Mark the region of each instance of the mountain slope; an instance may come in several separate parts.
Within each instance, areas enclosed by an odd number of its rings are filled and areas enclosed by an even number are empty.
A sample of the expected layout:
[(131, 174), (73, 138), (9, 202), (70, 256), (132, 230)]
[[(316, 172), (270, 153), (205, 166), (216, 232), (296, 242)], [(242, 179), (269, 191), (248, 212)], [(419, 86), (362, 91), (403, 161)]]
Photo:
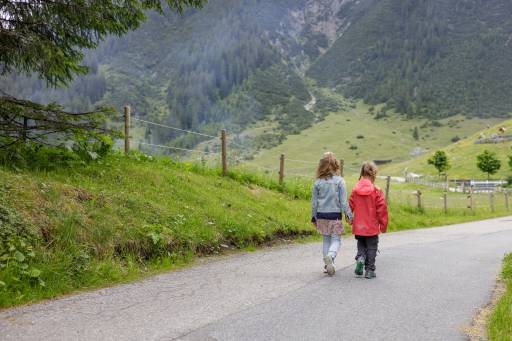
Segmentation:
[[(486, 178), (486, 174), (481, 172), (476, 165), (476, 156), (486, 150), (495, 152), (501, 161), (501, 169), (491, 177), (502, 179), (512, 174), (512, 171), (508, 165), (508, 156), (512, 156), (512, 142), (489, 144), (474, 144), (482, 136), (488, 137), (499, 134), (499, 128), (505, 127), (509, 133), (512, 129), (512, 120), (508, 120), (490, 128), (485, 129), (475, 133), (468, 137), (441, 149), (447, 153), (452, 168), (447, 173), (452, 178)], [(431, 175), (437, 175), (435, 168), (427, 163), (428, 158), (433, 154), (433, 152), (420, 157), (406, 162), (388, 166), (383, 170), (386, 174), (399, 175), (403, 175), (404, 170), (420, 174)]]
[[(292, 110), (285, 107), (297, 108), (304, 105), (310, 100), (301, 74), (311, 60), (327, 49), (337, 37), (338, 29), (347, 22), (335, 16), (344, 0), (289, 0), (276, 2), (268, 0), (215, 0), (209, 2), (203, 10), (188, 10), (182, 16), (167, 12), (165, 16), (150, 13), (148, 22), (139, 29), (122, 38), (110, 38), (96, 50), (89, 53), (86, 62), (92, 66), (106, 86), (101, 87), (72, 85), (73, 91), (49, 92), (37, 81), (32, 86), (10, 87), (7, 79), (4, 85), (13, 92), (44, 101), (56, 99), (77, 109), (86, 110), (96, 104), (113, 104), (119, 108), (130, 103), (136, 115), (182, 128), (216, 132), (220, 126), (236, 131), (265, 116), (289, 116)], [(266, 91), (264, 82), (249, 82), (251, 77), (269, 71), (277, 74), (270, 81), (276, 93), (283, 92), (287, 96), (272, 100), (261, 99), (259, 92)], [(168, 131), (154, 130), (147, 138), (152, 142), (165, 142), (178, 136)], [(311, 121), (310, 113), (302, 111), (296, 114), (299, 120)], [(194, 140), (182, 142), (188, 145), (198, 142)], [(80, 85), (88, 80), (83, 79), (75, 82)], [(79, 102), (76, 93), (86, 99)]]
[(362, 98), (371, 103), (387, 103), (401, 113), (439, 117), (460, 113), (479, 116), (502, 115), (511, 111), (512, 71), (512, 2), (501, 0), (469, 0), (465, 1), (421, 0), (384, 0), (380, 1), (366, 0), (367, 6), (363, 14), (355, 17), (351, 25), (327, 53), (319, 58), (307, 73), (324, 85), (337, 86), (346, 95)]
[[(280, 153), (285, 153), (286, 158), (311, 162), (312, 164), (291, 161), (286, 163), (286, 174), (290, 175), (297, 174), (309, 175), (314, 173), (316, 162), (324, 152), (329, 151), (335, 152), (337, 156), (344, 159), (348, 174), (358, 173), (361, 161), (377, 159), (398, 161), (411, 159), (416, 155), (437, 149), (450, 144), (452, 139), (463, 138), (483, 129), (488, 125), (494, 125), (502, 120), (498, 118), (466, 118), (462, 116), (456, 116), (436, 121), (432, 121), (422, 118), (407, 119), (404, 115), (389, 112), (385, 117), (379, 118), (379, 107), (373, 108), (361, 103), (356, 104), (330, 114), (323, 120), (304, 130), (299, 134), (290, 136), (278, 146), (260, 151), (249, 164), (256, 166), (271, 167), (277, 170)], [(418, 133), (418, 140), (414, 136), (415, 128)]]

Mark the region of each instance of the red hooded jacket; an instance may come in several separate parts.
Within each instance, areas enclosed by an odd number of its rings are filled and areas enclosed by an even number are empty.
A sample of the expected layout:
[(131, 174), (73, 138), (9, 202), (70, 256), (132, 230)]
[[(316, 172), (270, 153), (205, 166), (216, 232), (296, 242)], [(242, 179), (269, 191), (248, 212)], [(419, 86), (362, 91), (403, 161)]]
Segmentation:
[(354, 215), (352, 230), (353, 234), (363, 236), (374, 236), (387, 231), (388, 219), (388, 213), (387, 206), (383, 192), (368, 179), (364, 178), (357, 183), (352, 192), (349, 200), (349, 204)]

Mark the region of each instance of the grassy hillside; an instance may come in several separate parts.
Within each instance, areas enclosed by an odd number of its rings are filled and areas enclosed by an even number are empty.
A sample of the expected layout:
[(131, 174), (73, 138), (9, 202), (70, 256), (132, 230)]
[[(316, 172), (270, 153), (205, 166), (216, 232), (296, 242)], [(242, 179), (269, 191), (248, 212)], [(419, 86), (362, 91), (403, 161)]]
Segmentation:
[[(329, 115), (322, 121), (296, 135), (289, 135), (284, 142), (278, 146), (270, 149), (261, 151), (249, 165), (269, 167), (277, 170), (279, 154), (284, 153), (288, 159), (296, 159), (316, 162), (324, 151), (332, 151), (345, 160), (348, 172), (355, 172), (363, 160), (380, 159), (405, 160), (414, 157), (410, 154), (417, 148), (424, 150), (433, 150), (448, 145), (454, 137), (462, 138), (482, 129), (489, 124), (492, 125), (502, 120), (495, 118), (486, 119), (476, 118), (471, 119), (457, 116), (433, 122), (425, 119), (407, 119), (402, 115), (393, 114), (388, 112), (387, 117), (376, 119), (377, 112), (381, 109), (375, 107), (370, 114), (371, 106), (359, 103), (355, 107), (333, 113)], [(316, 165), (289, 161), (286, 166), (289, 174), (312, 174)], [(418, 128), (419, 139), (415, 140), (413, 136), (414, 127)]]
[[(508, 155), (512, 155), (512, 142), (493, 144), (476, 144), (474, 143), (479, 137), (481, 133), (489, 136), (498, 132), (499, 127), (505, 127), (509, 133), (512, 129), (512, 120), (508, 120), (490, 128), (475, 133), (465, 139), (461, 140), (442, 149), (447, 153), (452, 166), (448, 173), (450, 177), (459, 178), (486, 178), (486, 174), (481, 172), (476, 165), (476, 155), (487, 149), (496, 153), (502, 162), (501, 168), (497, 174), (492, 177), (497, 178), (504, 178), (512, 173), (508, 164)], [(431, 153), (409, 161), (386, 167), (384, 170), (387, 174), (392, 174), (401, 175), (405, 169), (412, 172), (429, 175), (437, 175), (436, 171), (432, 166), (427, 164), (427, 160), (433, 154)]]

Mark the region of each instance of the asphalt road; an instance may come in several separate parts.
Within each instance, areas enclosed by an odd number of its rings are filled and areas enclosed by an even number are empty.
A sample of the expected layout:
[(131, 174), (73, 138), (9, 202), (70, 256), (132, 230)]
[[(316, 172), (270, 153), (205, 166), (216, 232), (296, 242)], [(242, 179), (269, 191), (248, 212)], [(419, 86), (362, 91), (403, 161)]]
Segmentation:
[(377, 258), (377, 278), (370, 280), (353, 277), (355, 242), (352, 238), (343, 239), (341, 252), (336, 263), (337, 271), (333, 278), (322, 274), (321, 244), (317, 243), (292, 245), (251, 253), (210, 259), (188, 269), (167, 273), (139, 282), (90, 292), (0, 312), (0, 340), (371, 340), (464, 340), (463, 327), (469, 324), (477, 310), (489, 301), (504, 253), (512, 251), (512, 217), (437, 228), (395, 233), (381, 236), (380, 253)]

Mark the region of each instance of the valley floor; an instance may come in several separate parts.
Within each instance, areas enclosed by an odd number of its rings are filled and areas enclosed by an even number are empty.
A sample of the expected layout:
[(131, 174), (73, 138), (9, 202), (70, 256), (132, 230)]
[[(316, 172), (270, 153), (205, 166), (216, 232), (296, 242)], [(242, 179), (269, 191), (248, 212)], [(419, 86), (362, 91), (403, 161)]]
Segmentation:
[[(277, 173), (279, 166), (279, 156), (285, 153), (285, 174), (290, 176), (297, 175), (313, 176), (316, 164), (323, 152), (332, 151), (340, 158), (345, 159), (345, 169), (348, 176), (358, 174), (361, 163), (366, 160), (392, 160), (394, 165), (399, 165), (397, 169), (393, 168), (393, 172), (385, 174), (402, 175), (407, 165), (410, 169), (417, 165), (415, 157), (450, 145), (455, 137), (462, 139), (504, 121), (504, 118), (466, 118), (462, 116), (454, 116), (438, 121), (434, 127), (431, 121), (420, 118), (408, 119), (401, 115), (390, 112), (384, 118), (376, 119), (371, 107), (360, 102), (352, 108), (329, 114), (325, 119), (296, 135), (289, 135), (282, 144), (270, 149), (265, 149), (256, 154), (254, 160), (245, 162), (247, 167), (266, 167), (272, 169)], [(435, 173), (435, 169), (428, 165), (422, 158), (422, 166)], [(418, 141), (413, 136), (414, 127), (418, 128), (419, 134)], [(413, 160), (406, 165), (402, 167), (399, 161)], [(463, 159), (466, 154), (460, 153), (459, 158)], [(453, 167), (458, 166), (454, 160)], [(373, 111), (379, 111), (377, 107)]]

